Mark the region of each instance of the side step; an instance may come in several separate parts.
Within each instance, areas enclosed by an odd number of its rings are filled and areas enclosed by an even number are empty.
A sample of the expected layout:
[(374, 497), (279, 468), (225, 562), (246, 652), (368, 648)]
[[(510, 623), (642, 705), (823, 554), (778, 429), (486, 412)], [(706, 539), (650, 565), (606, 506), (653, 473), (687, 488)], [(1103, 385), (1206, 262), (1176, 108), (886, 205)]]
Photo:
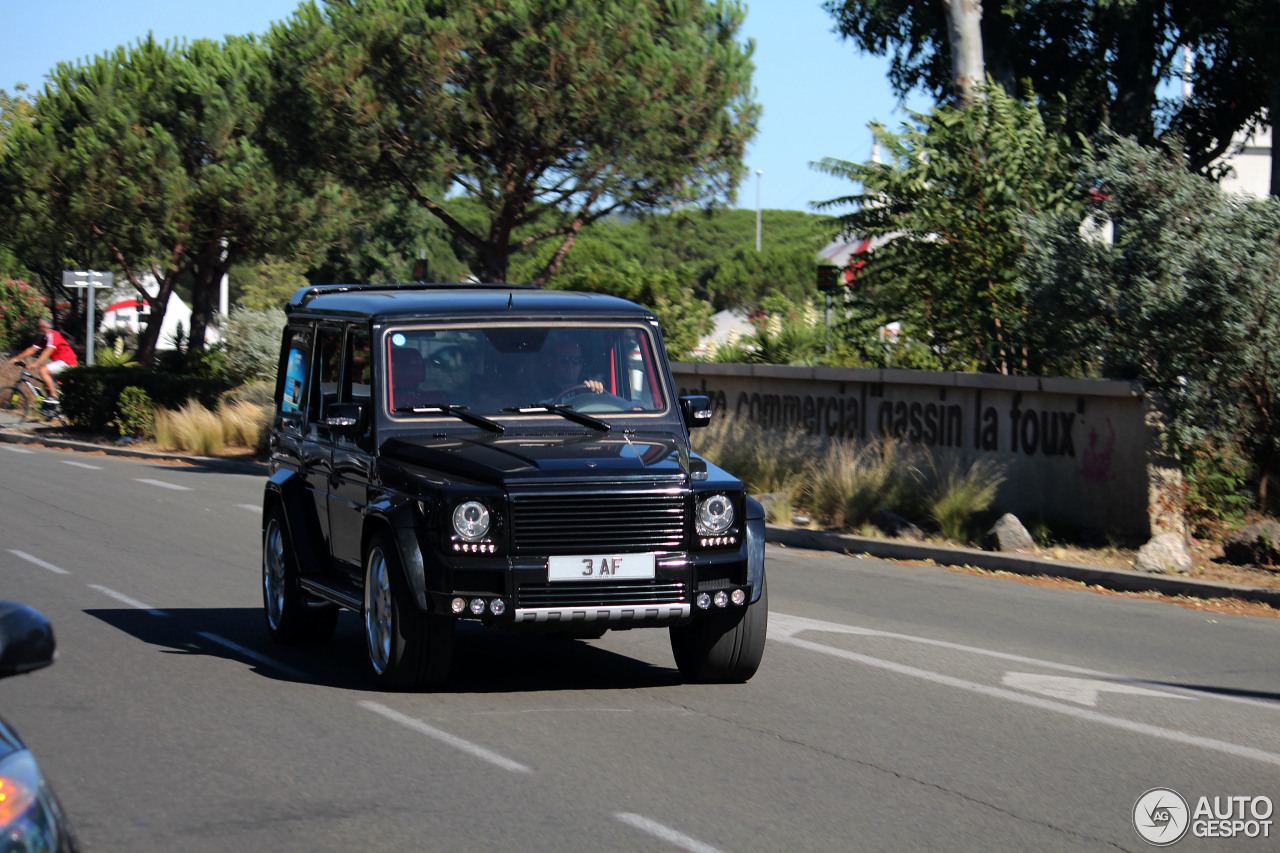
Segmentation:
[(320, 583), (313, 579), (305, 578), (300, 578), (300, 586), (306, 593), (349, 610), (358, 613), (362, 611), (363, 603), (361, 599), (349, 592), (336, 589)]

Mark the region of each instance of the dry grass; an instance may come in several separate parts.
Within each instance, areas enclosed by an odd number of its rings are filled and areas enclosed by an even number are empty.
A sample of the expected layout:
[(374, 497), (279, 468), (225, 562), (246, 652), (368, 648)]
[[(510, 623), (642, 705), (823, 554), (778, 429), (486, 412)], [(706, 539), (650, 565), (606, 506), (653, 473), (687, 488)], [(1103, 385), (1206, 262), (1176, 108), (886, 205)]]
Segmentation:
[(214, 412), (194, 401), (188, 403), (178, 410), (157, 410), (155, 420), (156, 445), (163, 449), (174, 449), (205, 455), (216, 455), (225, 451), (228, 445), (259, 449), (263, 444), (270, 414), (262, 407), (246, 402), (222, 403)]
[(887, 436), (864, 442), (828, 441), (800, 432), (767, 432), (746, 419), (723, 417), (693, 436), (697, 452), (743, 480), (749, 493), (770, 495), (766, 505), (771, 521), (786, 523), (795, 513), (807, 513), (832, 529), (856, 530), (869, 524), (882, 507), (907, 517), (932, 519), (952, 540), (967, 541), (976, 519), (989, 508), (1004, 472), (982, 460), (953, 465), (939, 465), (928, 450)]

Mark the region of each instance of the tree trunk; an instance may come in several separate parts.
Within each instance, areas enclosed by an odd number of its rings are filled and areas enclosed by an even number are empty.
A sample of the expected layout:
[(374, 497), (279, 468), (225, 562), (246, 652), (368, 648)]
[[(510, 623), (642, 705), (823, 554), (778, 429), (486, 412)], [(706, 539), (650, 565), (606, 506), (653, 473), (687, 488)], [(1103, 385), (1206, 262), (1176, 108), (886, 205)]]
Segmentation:
[(980, 0), (946, 0), (957, 107), (969, 108), (978, 96), (977, 88), (985, 81), (984, 59), (981, 29), (982, 9)]
[(141, 333), (134, 359), (142, 366), (150, 367), (153, 363), (169, 299), (175, 284), (176, 274), (170, 273), (166, 278), (156, 277), (159, 292), (153, 297), (147, 294), (145, 288), (129, 273), (129, 279), (140, 295), (140, 300), (149, 305), (148, 320), (145, 328)]

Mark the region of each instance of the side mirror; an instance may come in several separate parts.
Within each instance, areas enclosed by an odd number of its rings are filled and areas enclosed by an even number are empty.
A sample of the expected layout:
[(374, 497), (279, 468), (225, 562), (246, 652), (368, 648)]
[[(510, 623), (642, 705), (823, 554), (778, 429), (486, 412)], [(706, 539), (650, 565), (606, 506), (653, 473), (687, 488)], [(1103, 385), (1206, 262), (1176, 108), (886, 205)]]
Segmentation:
[(329, 406), (326, 411), (325, 424), (336, 434), (346, 436), (360, 435), (364, 430), (366, 418), (365, 406), (355, 403), (337, 403)]
[(50, 621), (36, 610), (26, 605), (11, 601), (0, 601), (0, 678), (28, 672), (53, 664), (56, 645)]
[(680, 397), (679, 401), (682, 414), (687, 427), (691, 429), (707, 426), (711, 422), (712, 412), (710, 398), (702, 395)]

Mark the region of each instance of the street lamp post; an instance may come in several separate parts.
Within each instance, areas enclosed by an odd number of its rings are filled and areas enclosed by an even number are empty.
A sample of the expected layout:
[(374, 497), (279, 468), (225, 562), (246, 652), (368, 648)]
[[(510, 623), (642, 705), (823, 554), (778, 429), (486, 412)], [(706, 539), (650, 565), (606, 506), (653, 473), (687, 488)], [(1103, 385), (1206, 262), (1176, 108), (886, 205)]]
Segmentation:
[(762, 170), (756, 169), (757, 181), (756, 240), (756, 252), (762, 251), (762, 228), (761, 205), (761, 184)]

